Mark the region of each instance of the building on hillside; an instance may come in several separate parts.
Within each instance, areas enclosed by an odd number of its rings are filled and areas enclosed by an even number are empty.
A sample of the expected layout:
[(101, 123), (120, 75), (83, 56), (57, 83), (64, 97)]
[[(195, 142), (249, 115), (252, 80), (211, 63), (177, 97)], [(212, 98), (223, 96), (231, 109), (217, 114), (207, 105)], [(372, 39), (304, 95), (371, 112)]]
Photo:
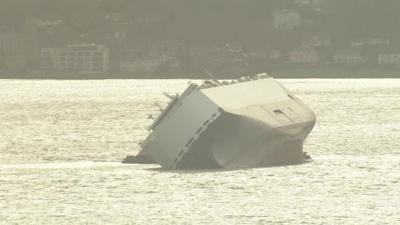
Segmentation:
[(120, 71), (122, 72), (135, 73), (154, 73), (160, 68), (163, 63), (163, 62), (159, 60), (149, 59), (145, 60), (143, 59), (139, 59), (141, 60), (129, 61), (121, 61), (120, 64)]
[(273, 16), (273, 23), (275, 28), (277, 29), (284, 30), (288, 30), (296, 28), (300, 26), (301, 24), (301, 17), (299, 13), (295, 11), (290, 11), (292, 10), (284, 9), (286, 10), (274, 11)]
[(400, 53), (381, 53), (377, 55), (377, 63), (380, 65), (399, 65), (400, 63)]
[(391, 43), (390, 39), (388, 38), (380, 37), (377, 37), (373, 38), (365, 38), (355, 39), (350, 41), (350, 45), (352, 48), (369, 47), (375, 47), (382, 48), (389, 47)]
[(14, 70), (23, 68), (26, 64), (25, 47), (24, 35), (21, 33), (0, 33), (0, 68), (7, 70)]
[(322, 12), (326, 11), (326, 7), (323, 6), (330, 0), (294, 0), (294, 3), (301, 7), (310, 7), (314, 10), (318, 12)]
[(295, 4), (296, 4), (301, 7), (310, 5), (312, 4), (312, 0), (294, 0)]
[(335, 64), (350, 65), (356, 65), (361, 64), (366, 61), (365, 60), (360, 54), (355, 51), (351, 49), (345, 49), (335, 53), (333, 56), (333, 61)]
[(173, 71), (177, 71), (180, 66), (180, 64), (177, 58), (164, 55), (153, 58), (141, 59), (125, 60), (121, 61), (120, 64), (120, 71), (126, 73), (134, 73), (138, 74), (143, 73), (143, 74), (156, 73), (162, 70), (165, 72)]
[(331, 44), (331, 37), (329, 34), (325, 33), (311, 33), (307, 34), (304, 34), (303, 37), (302, 45), (305, 47), (329, 47)]
[(62, 26), (64, 22), (62, 21), (64, 20), (35, 20), (34, 22), (36, 26), (36, 27), (41, 28), (55, 27)]
[(118, 23), (123, 21), (124, 19), (124, 17), (122, 13), (116, 12), (111, 12), (109, 13), (104, 16), (104, 20), (107, 22)]
[(200, 68), (207, 68), (208, 70), (219, 71), (223, 71), (227, 68), (239, 65), (242, 66), (246, 66), (250, 63), (248, 61), (250, 56), (249, 53), (245, 52), (240, 48), (235, 48), (219, 45), (203, 47), (192, 47), (190, 50), (190, 57), (195, 67)]
[(182, 43), (166, 41), (153, 41), (151, 42), (143, 43), (132, 48), (126, 48), (121, 51), (121, 60), (117, 63), (119, 63), (119, 68), (121, 72), (138, 73), (148, 74), (163, 70), (167, 72), (175, 71), (179, 71), (182, 64), (183, 50), (184, 46)]
[(77, 44), (75, 45), (70, 45), (66, 47), (62, 48), (43, 48), (41, 51), (41, 66), (44, 71), (70, 72), (75, 73), (86, 74), (90, 74), (103, 73), (107, 71), (109, 66), (109, 57), (108, 48), (103, 45), (91, 44)]
[(386, 47), (390, 46), (390, 39), (388, 38), (378, 37), (376, 38), (372, 38), (368, 40), (368, 45), (372, 47)]
[(289, 52), (289, 63), (298, 64), (316, 64), (318, 63), (320, 59), (319, 55), (317, 51), (311, 47), (299, 47), (301, 48), (297, 48)]

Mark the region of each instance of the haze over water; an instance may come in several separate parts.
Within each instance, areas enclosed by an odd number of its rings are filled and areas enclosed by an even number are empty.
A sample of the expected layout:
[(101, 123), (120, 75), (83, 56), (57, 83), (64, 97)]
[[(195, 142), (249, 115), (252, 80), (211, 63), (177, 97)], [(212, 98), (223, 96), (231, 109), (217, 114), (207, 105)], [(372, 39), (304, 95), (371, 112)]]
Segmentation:
[(227, 171), (160, 171), (157, 165), (123, 165), (119, 162), (127, 155), (135, 154), (138, 149), (138, 144), (147, 134), (146, 127), (152, 122), (147, 115), (160, 113), (156, 104), (165, 105), (168, 101), (163, 92), (174, 93), (183, 91), (189, 80), (117, 80), (95, 81), (9, 80), (0, 80), (0, 224), (400, 224), (400, 146), (400, 79), (371, 79), (341, 80), (304, 79), (300, 80), (281, 80), (285, 87), (292, 91), (317, 113), (317, 125), (303, 147), (313, 158), (313, 162), (302, 165)]

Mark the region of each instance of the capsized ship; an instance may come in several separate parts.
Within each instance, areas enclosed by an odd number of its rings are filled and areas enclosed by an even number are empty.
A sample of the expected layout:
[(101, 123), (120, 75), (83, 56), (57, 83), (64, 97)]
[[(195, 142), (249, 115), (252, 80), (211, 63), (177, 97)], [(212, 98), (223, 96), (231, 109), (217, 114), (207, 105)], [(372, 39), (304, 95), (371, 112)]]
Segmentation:
[(238, 81), (227, 82), (207, 81), (202, 85), (191, 84), (180, 96), (175, 96), (150, 127), (151, 132), (141, 145), (139, 156), (153, 161), (168, 169), (248, 168), (300, 163), (304, 161), (306, 156), (303, 151), (303, 142), (315, 125), (316, 116), (306, 105), (282, 86), (273, 78), (264, 74), (249, 78), (245, 78)]

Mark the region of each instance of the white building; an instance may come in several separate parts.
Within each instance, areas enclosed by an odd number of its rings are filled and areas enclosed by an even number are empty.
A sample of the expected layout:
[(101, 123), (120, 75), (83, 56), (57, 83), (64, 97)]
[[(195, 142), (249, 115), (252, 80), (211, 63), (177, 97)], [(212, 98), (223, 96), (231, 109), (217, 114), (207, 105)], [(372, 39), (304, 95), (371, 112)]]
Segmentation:
[(381, 65), (399, 65), (400, 63), (400, 53), (380, 53), (382, 54), (378, 54), (378, 64)]
[(91, 44), (79, 44), (75, 45), (70, 45), (64, 48), (43, 48), (41, 52), (41, 63), (42, 69), (49, 71), (78, 72), (76, 73), (86, 74), (103, 73), (107, 71), (109, 67), (109, 52), (107, 48), (103, 45)]
[(285, 9), (286, 10), (274, 11), (273, 18), (273, 20), (275, 28), (285, 30), (285, 29), (288, 30), (298, 27), (301, 25), (301, 18), (299, 13), (297, 12)]
[(153, 73), (157, 71), (161, 66), (163, 62), (159, 61), (160, 60), (142, 59), (144, 60), (126, 61), (122, 61), (120, 64), (120, 68), (121, 72), (140, 73)]
[(358, 53), (355, 51), (351, 49), (343, 49), (345, 50), (338, 51), (338, 52), (334, 54), (333, 59), (334, 63), (338, 64), (351, 65), (357, 65), (362, 63), (365, 61), (363, 57)]
[(325, 33), (311, 33), (309, 34), (304, 34), (303, 36), (303, 40), (302, 45), (305, 47), (329, 47), (331, 44), (331, 37), (329, 34)]
[(154, 73), (161, 69), (161, 68), (166, 67), (163, 69), (173, 69), (171, 70), (177, 69), (180, 65), (178, 61), (175, 57), (165, 56), (166, 55), (162, 55), (154, 58), (143, 59), (125, 60), (120, 63), (120, 68), (121, 72), (136, 73)]
[(48, 20), (36, 20), (35, 23), (36, 27), (40, 28), (47, 27), (55, 27), (60, 26), (64, 23), (63, 20), (56, 20), (52, 21)]

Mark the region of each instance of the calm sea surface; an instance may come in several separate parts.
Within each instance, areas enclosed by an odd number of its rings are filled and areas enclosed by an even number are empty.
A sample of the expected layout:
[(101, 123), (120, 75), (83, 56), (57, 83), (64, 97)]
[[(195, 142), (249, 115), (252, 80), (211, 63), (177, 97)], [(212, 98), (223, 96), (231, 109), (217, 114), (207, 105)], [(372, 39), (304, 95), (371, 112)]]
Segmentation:
[(123, 165), (119, 162), (127, 155), (138, 152), (138, 144), (147, 134), (146, 128), (151, 122), (147, 115), (159, 113), (156, 104), (165, 105), (167, 101), (162, 92), (174, 93), (183, 91), (189, 80), (154, 80), (60, 81), (0, 80), (0, 224), (268, 224), (400, 224), (400, 79), (323, 80), (317, 79), (281, 80), (283, 84), (316, 112), (318, 119), (317, 125), (305, 144), (305, 150), (315, 159), (311, 163), (293, 166), (226, 171), (160, 171), (157, 165)]

